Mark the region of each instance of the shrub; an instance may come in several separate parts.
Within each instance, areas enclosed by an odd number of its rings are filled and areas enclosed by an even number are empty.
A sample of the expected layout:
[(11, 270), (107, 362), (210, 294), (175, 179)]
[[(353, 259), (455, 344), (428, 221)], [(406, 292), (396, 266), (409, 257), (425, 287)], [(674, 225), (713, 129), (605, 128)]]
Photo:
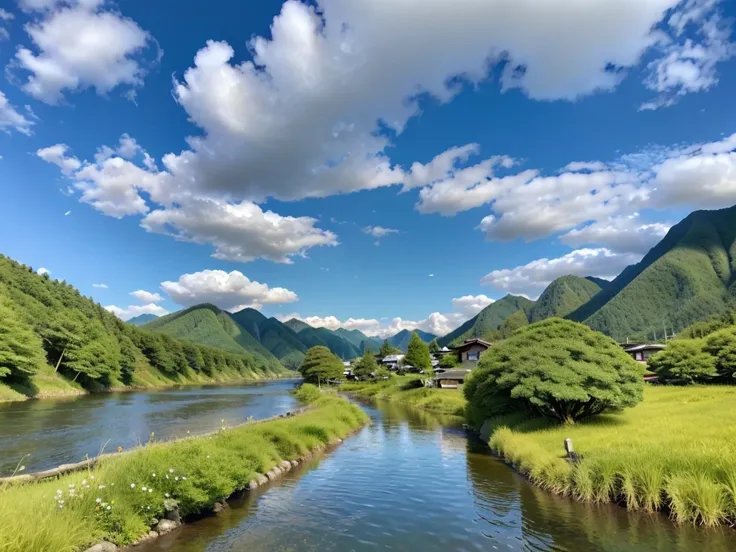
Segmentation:
[(524, 410), (563, 422), (569, 423), (602, 413), (607, 410), (633, 406), (642, 400), (643, 390), (642, 369), (612, 339), (581, 324), (557, 318), (553, 318), (517, 330), (509, 339), (489, 349), (481, 358), (475, 371), (466, 383), (464, 391), (477, 424), (478, 418)]
[(718, 376), (726, 381), (732, 381), (736, 376), (736, 327), (732, 327), (715, 332), (706, 338), (703, 350), (711, 355), (715, 358), (715, 366)]
[(659, 379), (667, 383), (684, 383), (689, 384), (697, 382), (706, 382), (718, 375), (716, 368), (716, 359), (708, 353), (703, 350), (704, 341), (700, 339), (683, 339), (672, 341), (667, 348), (652, 356), (648, 362), (648, 369), (656, 373)]
[(307, 383), (303, 383), (302, 385), (292, 391), (293, 396), (298, 400), (307, 404), (311, 403), (315, 401), (321, 397), (321, 393), (319, 389), (315, 385)]

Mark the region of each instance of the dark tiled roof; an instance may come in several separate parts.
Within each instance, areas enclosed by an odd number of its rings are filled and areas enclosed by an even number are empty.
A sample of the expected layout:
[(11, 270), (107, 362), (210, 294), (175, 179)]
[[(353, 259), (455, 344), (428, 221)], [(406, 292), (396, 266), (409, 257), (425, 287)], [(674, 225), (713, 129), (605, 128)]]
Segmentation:
[(473, 345), (479, 345), (483, 346), (487, 348), (491, 347), (491, 343), (484, 340), (475, 338), (476, 339), (468, 339), (462, 344), (450, 348), (453, 350), (460, 350)]
[(470, 370), (455, 369), (451, 369), (453, 370), (448, 370), (444, 372), (437, 375), (437, 379), (445, 379), (456, 380), (463, 379), (470, 374)]

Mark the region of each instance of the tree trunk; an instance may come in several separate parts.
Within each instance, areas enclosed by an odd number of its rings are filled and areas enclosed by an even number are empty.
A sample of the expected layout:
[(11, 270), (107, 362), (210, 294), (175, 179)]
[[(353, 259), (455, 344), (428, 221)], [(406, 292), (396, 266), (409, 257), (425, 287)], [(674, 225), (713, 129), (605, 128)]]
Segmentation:
[(56, 364), (55, 369), (55, 373), (58, 372), (59, 367), (62, 360), (64, 356), (66, 349), (67, 348), (64, 348)]

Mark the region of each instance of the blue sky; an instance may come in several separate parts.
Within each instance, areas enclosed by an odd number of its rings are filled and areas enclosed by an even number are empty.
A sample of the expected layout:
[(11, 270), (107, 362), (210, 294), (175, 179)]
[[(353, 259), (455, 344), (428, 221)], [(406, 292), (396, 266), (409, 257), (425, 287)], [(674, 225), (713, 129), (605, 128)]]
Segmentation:
[(0, 252), (71, 283), (124, 318), (143, 312), (163, 313), (207, 300), (229, 310), (249, 304), (278, 317), (297, 315), (315, 325), (343, 326), (381, 335), (412, 327), (443, 334), (508, 292), (536, 297), (550, 280), (567, 273), (612, 277), (644, 254), (676, 222), (693, 209), (726, 207), (736, 203), (736, 63), (732, 19), (736, 14), (733, 3), (710, 0), (591, 0), (582, 12), (577, 1), (440, 0), (283, 2), (178, 1), (174, 10), (165, 2), (81, 0), (4, 0), (0, 13), (0, 60), (5, 70), (0, 86)]

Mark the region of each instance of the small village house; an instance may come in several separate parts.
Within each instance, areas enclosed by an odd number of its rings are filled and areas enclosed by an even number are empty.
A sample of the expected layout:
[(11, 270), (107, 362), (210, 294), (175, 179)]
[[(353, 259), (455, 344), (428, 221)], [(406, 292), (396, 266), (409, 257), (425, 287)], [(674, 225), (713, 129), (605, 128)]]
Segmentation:
[(454, 389), (464, 384), (466, 378), (472, 370), (459, 368), (457, 369), (448, 369), (436, 376), (434, 382), (436, 387), (444, 389)]
[(469, 365), (468, 367), (472, 368), (479, 359), (481, 354), (489, 348), (491, 347), (491, 343), (481, 339), (474, 338), (472, 339), (467, 339), (460, 345), (452, 347), (451, 348), (458, 356), (458, 360), (461, 365)]
[(622, 346), (626, 352), (631, 355), (633, 359), (639, 362), (646, 363), (651, 356), (665, 349), (667, 345), (659, 344), (627, 344)]

